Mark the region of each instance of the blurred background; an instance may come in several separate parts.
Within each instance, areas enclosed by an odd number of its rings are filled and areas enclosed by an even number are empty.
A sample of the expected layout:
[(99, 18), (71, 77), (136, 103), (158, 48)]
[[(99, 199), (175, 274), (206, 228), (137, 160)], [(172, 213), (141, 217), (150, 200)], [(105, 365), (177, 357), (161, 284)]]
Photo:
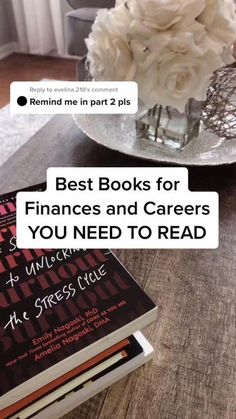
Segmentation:
[(0, 109), (9, 103), (9, 86), (12, 81), (36, 81), (44, 79), (65, 80), (83, 80), (85, 76), (84, 65), (84, 58), (87, 52), (85, 41), (89, 34), (99, 8), (112, 8), (115, 4), (115, 0), (0, 0)]
[(87, 52), (85, 41), (89, 34), (99, 8), (109, 8), (114, 6), (116, 0), (0, 0), (0, 166), (23, 145), (51, 119), (52, 115), (20, 115), (10, 116), (10, 83), (16, 81), (67, 80), (65, 81), (83, 80), (86, 75), (84, 62)]
[(70, 57), (67, 52), (65, 26), (65, 15), (69, 12), (73, 10), (69, 3), (65, 0), (0, 0), (0, 109), (9, 102), (9, 86), (12, 81), (37, 80), (47, 79), (66, 80), (74, 80), (76, 63), (75, 58)]

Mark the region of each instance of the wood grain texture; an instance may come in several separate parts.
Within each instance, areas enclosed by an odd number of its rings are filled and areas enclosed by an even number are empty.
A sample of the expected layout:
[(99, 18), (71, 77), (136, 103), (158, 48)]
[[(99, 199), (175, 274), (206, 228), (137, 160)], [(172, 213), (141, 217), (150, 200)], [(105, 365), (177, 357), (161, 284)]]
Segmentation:
[[(235, 280), (236, 262), (236, 223), (235, 218), (236, 196), (235, 178), (236, 165), (214, 168), (189, 168), (190, 189), (202, 191), (214, 190), (220, 193), (220, 247), (216, 250), (121, 250), (115, 251), (123, 263), (156, 302), (159, 308), (158, 321), (147, 329), (145, 334), (157, 350), (153, 362), (141, 368), (65, 416), (64, 419), (138, 419), (236, 419), (236, 284)], [(83, 135), (76, 127), (72, 117), (56, 117), (21, 149), (0, 169), (1, 193), (16, 189), (45, 180), (47, 166), (141, 166), (149, 164), (106, 149), (97, 145)]]
[(10, 84), (14, 81), (39, 81), (45, 78), (59, 80), (66, 80), (71, 81), (75, 80), (76, 74), (76, 62), (75, 60), (41, 56), (15, 53), (1, 60), (0, 61), (0, 108), (8, 104), (10, 100), (9, 94), (10, 92)]

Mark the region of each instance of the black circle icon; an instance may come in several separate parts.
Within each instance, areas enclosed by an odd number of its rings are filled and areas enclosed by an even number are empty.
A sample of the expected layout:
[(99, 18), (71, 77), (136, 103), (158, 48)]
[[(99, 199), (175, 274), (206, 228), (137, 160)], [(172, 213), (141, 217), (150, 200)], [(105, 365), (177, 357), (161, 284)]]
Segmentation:
[(25, 106), (27, 103), (27, 98), (23, 96), (20, 96), (17, 100), (18, 105), (21, 106)]

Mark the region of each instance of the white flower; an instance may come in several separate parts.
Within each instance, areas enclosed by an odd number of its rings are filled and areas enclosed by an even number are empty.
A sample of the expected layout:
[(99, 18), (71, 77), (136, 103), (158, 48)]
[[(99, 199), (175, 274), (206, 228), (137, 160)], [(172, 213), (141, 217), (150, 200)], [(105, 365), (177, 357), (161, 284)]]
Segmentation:
[(134, 71), (134, 63), (131, 49), (130, 49), (126, 34), (131, 20), (130, 15), (125, 7), (122, 6), (115, 9), (99, 11), (91, 33), (86, 42), (88, 49), (87, 59), (89, 64), (89, 69), (91, 74), (95, 80), (108, 81), (130, 80)]
[(222, 66), (222, 59), (213, 52), (208, 52), (201, 56), (187, 54), (175, 53), (165, 50), (162, 55), (150, 53), (142, 63), (136, 76), (136, 80), (139, 85), (139, 93), (140, 99), (149, 107), (153, 107), (156, 103), (166, 106), (171, 106), (178, 109), (180, 112), (183, 111), (189, 98), (194, 98), (198, 100), (205, 100), (208, 84), (214, 70)]
[(153, 28), (159, 31), (165, 31), (171, 29), (177, 24), (183, 23), (186, 26), (192, 22), (203, 12), (205, 4), (205, 0), (132, 0), (128, 0), (127, 5), (133, 18), (139, 20), (144, 25), (150, 28)]
[(158, 103), (164, 106), (173, 106), (182, 112), (189, 98), (194, 98), (200, 100), (204, 100), (206, 96), (206, 91), (213, 72), (224, 64), (218, 50), (215, 51), (211, 41), (203, 28), (201, 32), (194, 33), (190, 32), (180, 32), (168, 31), (157, 34), (143, 44), (140, 40), (135, 40), (131, 41), (130, 46), (132, 50), (137, 70), (134, 79), (139, 83), (139, 94), (140, 98), (147, 106), (151, 107)]
[(165, 57), (169, 55), (173, 56), (178, 54), (182, 54), (186, 55), (189, 54), (193, 56), (200, 57), (204, 55), (209, 49), (208, 40), (206, 39), (206, 35), (204, 31), (196, 34), (192, 32), (182, 32), (176, 33), (172, 31), (168, 31), (157, 35), (148, 40), (147, 44), (146, 44), (150, 51), (155, 53), (158, 57), (158, 62), (164, 62), (166, 58)]
[(198, 22), (204, 25), (207, 31), (211, 37), (214, 41), (219, 43), (222, 47), (226, 47), (233, 44), (236, 39), (236, 15), (235, 10), (236, 6), (233, 0), (205, 0), (206, 6), (203, 12), (198, 18)]
[(94, 79), (112, 81), (133, 80), (138, 82), (140, 98), (146, 106), (151, 107), (158, 103), (164, 106), (172, 106), (182, 112), (189, 98), (204, 100), (212, 73), (217, 69), (223, 66), (230, 47), (236, 37), (236, 17), (234, 11), (233, 0), (118, 0), (119, 4), (113, 9), (100, 11), (93, 26), (93, 30), (87, 41), (88, 51), (88, 61), (91, 73)]

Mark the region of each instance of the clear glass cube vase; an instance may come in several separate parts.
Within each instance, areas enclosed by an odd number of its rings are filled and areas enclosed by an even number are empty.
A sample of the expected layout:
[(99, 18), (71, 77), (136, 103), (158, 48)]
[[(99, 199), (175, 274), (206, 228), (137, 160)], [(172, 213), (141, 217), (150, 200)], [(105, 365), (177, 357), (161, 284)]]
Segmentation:
[(159, 105), (158, 104), (151, 109), (144, 109), (142, 106), (136, 116), (136, 125), (137, 137), (143, 140), (150, 141), (155, 144), (171, 151), (182, 151), (190, 141), (198, 138), (201, 127), (201, 118), (203, 103), (190, 98), (185, 107), (185, 112), (181, 113), (176, 109), (172, 107)]

